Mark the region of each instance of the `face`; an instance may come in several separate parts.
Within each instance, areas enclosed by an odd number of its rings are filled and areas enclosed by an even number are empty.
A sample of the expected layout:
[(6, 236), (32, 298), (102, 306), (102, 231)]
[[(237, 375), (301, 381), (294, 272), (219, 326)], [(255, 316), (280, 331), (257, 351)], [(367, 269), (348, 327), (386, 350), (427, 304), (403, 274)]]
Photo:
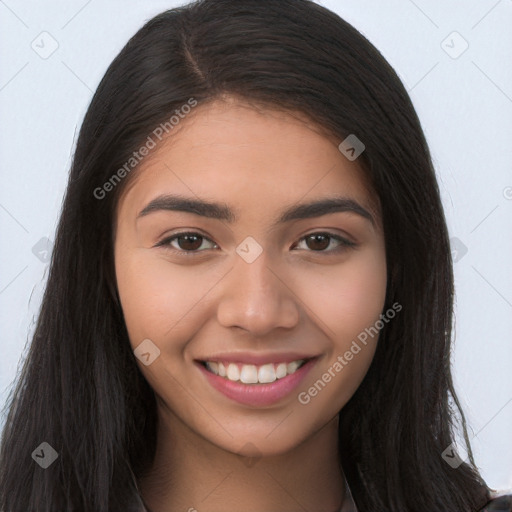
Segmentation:
[(331, 139), (297, 116), (268, 110), (258, 111), (236, 101), (220, 101), (198, 108), (183, 121), (180, 129), (155, 149), (150, 161), (143, 161), (119, 201), (116, 220), (115, 263), (117, 284), (132, 349), (136, 349), (137, 365), (156, 393), (160, 416), (227, 451), (250, 455), (254, 445), (261, 454), (281, 454), (301, 443), (333, 419), (358, 388), (372, 360), (378, 336), (368, 336), (383, 311), (386, 287), (385, 248), (378, 205), (357, 163), (346, 158)]

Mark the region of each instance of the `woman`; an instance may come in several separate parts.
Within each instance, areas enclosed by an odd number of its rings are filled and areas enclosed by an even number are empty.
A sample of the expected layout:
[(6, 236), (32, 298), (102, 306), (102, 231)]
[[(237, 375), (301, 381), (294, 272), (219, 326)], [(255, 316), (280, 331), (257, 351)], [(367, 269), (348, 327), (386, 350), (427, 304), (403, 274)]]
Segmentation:
[[(0, 500), (1, 510), (192, 511), (443, 511), (512, 510), (509, 498), (495, 499), (476, 469), (450, 371), (453, 278), (447, 229), (429, 151), (411, 101), (394, 71), (371, 44), (338, 16), (307, 0), (206, 0), (160, 14), (147, 23), (113, 61), (95, 94), (81, 128), (53, 252), (48, 282), (31, 348), (10, 405), (1, 447)], [(469, 459), (458, 457), (452, 433), (458, 413)]]

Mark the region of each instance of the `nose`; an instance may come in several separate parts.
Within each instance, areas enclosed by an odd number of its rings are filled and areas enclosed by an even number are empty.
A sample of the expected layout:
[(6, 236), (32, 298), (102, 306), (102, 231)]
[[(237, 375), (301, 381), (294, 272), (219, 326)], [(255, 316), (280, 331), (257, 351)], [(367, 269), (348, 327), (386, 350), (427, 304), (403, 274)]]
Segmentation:
[(233, 268), (221, 282), (221, 296), (218, 304), (217, 315), (218, 322), (225, 327), (239, 327), (249, 332), (255, 337), (264, 336), (268, 333), (278, 328), (290, 329), (297, 325), (299, 318), (299, 312), (298, 298), (293, 291), (293, 283), (289, 282), (289, 276), (274, 270), (264, 251), (252, 264), (237, 256)]

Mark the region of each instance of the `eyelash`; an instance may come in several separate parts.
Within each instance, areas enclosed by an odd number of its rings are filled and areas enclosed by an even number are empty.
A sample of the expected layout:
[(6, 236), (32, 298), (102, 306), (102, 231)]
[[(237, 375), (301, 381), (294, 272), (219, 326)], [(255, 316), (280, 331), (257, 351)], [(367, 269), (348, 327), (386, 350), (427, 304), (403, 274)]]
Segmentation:
[[(206, 250), (192, 250), (187, 251), (182, 249), (176, 249), (170, 245), (171, 242), (187, 235), (192, 235), (197, 236), (216, 245), (212, 240), (198, 232), (185, 231), (183, 232), (177, 233), (158, 242), (155, 247), (164, 247), (164, 249), (188, 257), (196, 256), (200, 253)], [(357, 244), (331, 232), (321, 231), (313, 232), (303, 236), (299, 241), (299, 242), (316, 235), (324, 235), (339, 242), (340, 244), (336, 249), (315, 251), (313, 250), (308, 250), (308, 252), (323, 254), (335, 254), (344, 250), (355, 248)]]

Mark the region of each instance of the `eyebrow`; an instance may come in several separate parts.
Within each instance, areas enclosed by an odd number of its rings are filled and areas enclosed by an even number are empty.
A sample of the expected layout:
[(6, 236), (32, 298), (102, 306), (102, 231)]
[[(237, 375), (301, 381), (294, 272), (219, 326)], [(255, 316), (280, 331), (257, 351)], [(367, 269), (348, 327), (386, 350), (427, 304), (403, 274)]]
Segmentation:
[[(206, 201), (193, 198), (175, 195), (161, 195), (150, 201), (140, 212), (137, 216), (137, 220), (151, 213), (159, 211), (178, 211), (190, 213), (212, 219), (225, 221), (231, 224), (237, 221), (237, 217), (231, 208), (225, 204)], [(284, 210), (278, 219), (273, 223), (272, 227), (294, 220), (312, 218), (332, 213), (343, 212), (349, 212), (357, 214), (375, 225), (375, 221), (370, 212), (354, 200), (346, 197), (337, 196), (325, 198), (307, 203), (292, 206)]]

